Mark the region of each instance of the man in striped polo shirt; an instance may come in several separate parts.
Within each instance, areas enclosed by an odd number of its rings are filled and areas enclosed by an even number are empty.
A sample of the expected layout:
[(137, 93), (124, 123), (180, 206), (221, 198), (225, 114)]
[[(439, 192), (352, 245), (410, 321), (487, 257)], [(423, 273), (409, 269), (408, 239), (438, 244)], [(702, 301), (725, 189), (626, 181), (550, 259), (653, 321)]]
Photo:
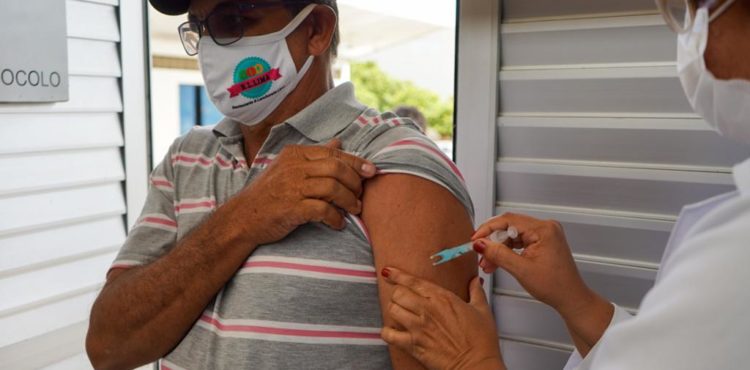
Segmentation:
[(112, 266), (105, 285), (92, 310), (86, 349), (95, 368), (125, 369), (158, 360), (163, 369), (419, 369), (412, 357), (386, 345), (380, 338), (380, 329), (400, 313), (382, 302), (390, 301), (392, 287), (381, 282), (377, 270), (388, 265), (425, 277), (466, 298), (468, 282), (476, 273), (476, 258), (466, 257), (434, 268), (427, 257), (442, 248), (467, 241), (472, 233), (472, 205), (459, 170), (410, 120), (369, 109), (356, 101), (351, 83), (333, 88), (330, 68), (338, 40), (336, 0), (281, 1), (150, 0), (158, 10), (171, 14), (189, 13), (189, 21), (179, 29), (187, 52), (198, 53), (210, 97), (227, 118), (212, 128), (196, 128), (175, 141), (161, 164), (153, 171), (146, 206)]

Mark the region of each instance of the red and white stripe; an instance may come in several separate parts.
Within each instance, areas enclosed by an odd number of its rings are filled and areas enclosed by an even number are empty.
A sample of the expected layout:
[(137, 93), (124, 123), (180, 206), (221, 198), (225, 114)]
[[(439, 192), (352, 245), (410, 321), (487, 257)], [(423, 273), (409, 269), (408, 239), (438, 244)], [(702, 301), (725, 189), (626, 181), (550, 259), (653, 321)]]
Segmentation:
[(239, 338), (291, 343), (320, 344), (358, 345), (386, 345), (379, 335), (382, 328), (308, 324), (244, 319), (224, 319), (205, 311), (195, 325), (210, 331), (221, 337)]
[(246, 261), (237, 274), (273, 274), (318, 279), (357, 283), (376, 284), (376, 274), (374, 266), (368, 265), (360, 265), (330, 261), (276, 256), (253, 256)]
[(215, 157), (214, 158), (215, 163), (221, 168), (224, 169), (234, 169), (235, 166), (233, 165), (231, 160), (225, 157), (218, 153), (217, 153)]
[(369, 125), (376, 126), (383, 124), (386, 124), (392, 127), (402, 126), (404, 123), (400, 118), (394, 117), (389, 119), (385, 119), (381, 116), (373, 116), (361, 115), (357, 117), (355, 122), (361, 127), (363, 128)]
[(171, 156), (172, 166), (193, 167), (210, 168), (214, 166), (226, 170), (241, 170), (246, 168), (247, 164), (245, 160), (233, 161), (219, 153), (217, 153), (213, 158), (200, 154), (196, 154), (183, 152), (179, 152)]
[(403, 124), (399, 118), (393, 118), (385, 122), (389, 125), (393, 127), (404, 125)]
[(397, 141), (378, 152), (374, 157), (391, 152), (408, 149), (409, 150), (414, 150), (422, 152), (432, 157), (437, 159), (443, 163), (459, 178), (462, 183), (464, 183), (464, 178), (460, 171), (453, 161), (451, 160), (435, 146), (433, 142), (426, 138), (415, 137), (413, 138), (405, 139)]
[(162, 370), (188, 370), (184, 368), (169, 361), (165, 359), (161, 359), (159, 362), (159, 369)]
[(182, 152), (179, 152), (171, 156), (172, 166), (193, 167), (198, 167), (209, 168), (214, 165), (214, 161), (210, 158), (206, 156), (199, 154), (194, 154)]
[(151, 185), (160, 190), (168, 192), (174, 192), (174, 184), (166, 178), (165, 177), (155, 176), (151, 176), (150, 181)]
[(369, 125), (370, 123), (370, 121), (367, 116), (361, 115), (357, 117), (356, 121), (359, 126), (363, 128)]
[(205, 197), (207, 198), (189, 199), (185, 199), (181, 200), (174, 205), (175, 214), (178, 215), (182, 214), (199, 213), (211, 212), (215, 210), (217, 205), (215, 199), (212, 197)]
[(143, 263), (133, 260), (117, 260), (110, 266), (110, 270), (115, 269), (127, 269), (138, 266), (142, 265)]
[(251, 166), (251, 169), (264, 169), (266, 168), (276, 159), (277, 155), (275, 154), (263, 154), (256, 156)]
[(363, 222), (359, 217), (355, 215), (349, 214), (346, 220), (352, 224), (358, 229), (368, 242), (372, 242), (370, 237), (369, 232), (366, 226)]
[(386, 174), (406, 174), (425, 179), (429, 181), (437, 184), (445, 188), (451, 192), (454, 192), (450, 187), (441, 180), (427, 174), (414, 171), (405, 170), (401, 169), (390, 169), (386, 170), (379, 170), (377, 174), (379, 175)]
[(169, 217), (163, 214), (144, 214), (136, 223), (135, 227), (148, 227), (165, 230), (165, 231), (176, 232), (177, 230), (177, 222)]

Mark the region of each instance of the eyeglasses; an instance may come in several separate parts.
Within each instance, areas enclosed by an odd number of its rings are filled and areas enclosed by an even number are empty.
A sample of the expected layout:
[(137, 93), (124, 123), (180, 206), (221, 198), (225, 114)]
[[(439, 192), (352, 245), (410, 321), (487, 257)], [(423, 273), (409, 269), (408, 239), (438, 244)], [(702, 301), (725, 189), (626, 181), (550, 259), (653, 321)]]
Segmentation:
[(262, 2), (234, 1), (221, 3), (202, 21), (195, 19), (182, 23), (178, 28), (180, 39), (187, 54), (193, 56), (198, 54), (199, 40), (207, 33), (219, 45), (226, 46), (235, 43), (244, 37), (246, 29), (254, 22), (247, 17), (253, 10), (289, 5), (304, 5), (309, 4), (311, 0), (283, 0)]
[[(681, 34), (688, 32), (692, 29), (697, 9), (704, 7), (711, 9), (719, 0), (656, 0), (657, 5), (668, 26), (676, 33)], [(711, 22), (729, 8), (736, 0), (727, 0), (708, 17)]]

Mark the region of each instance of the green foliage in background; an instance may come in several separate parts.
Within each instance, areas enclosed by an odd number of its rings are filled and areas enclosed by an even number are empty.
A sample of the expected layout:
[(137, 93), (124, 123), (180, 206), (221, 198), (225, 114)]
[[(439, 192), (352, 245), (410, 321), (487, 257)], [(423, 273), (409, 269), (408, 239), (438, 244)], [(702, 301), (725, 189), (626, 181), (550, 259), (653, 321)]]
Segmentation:
[(415, 86), (413, 83), (396, 79), (391, 77), (379, 68), (375, 62), (351, 62), (351, 79), (356, 88), (356, 97), (364, 104), (382, 112), (393, 111), (396, 107), (401, 105), (414, 106), (420, 109), (426, 119), (428, 128), (435, 130), (442, 138), (448, 138), (452, 136), (453, 130), (453, 104), (452, 100), (441, 99), (439, 95), (429, 90)]

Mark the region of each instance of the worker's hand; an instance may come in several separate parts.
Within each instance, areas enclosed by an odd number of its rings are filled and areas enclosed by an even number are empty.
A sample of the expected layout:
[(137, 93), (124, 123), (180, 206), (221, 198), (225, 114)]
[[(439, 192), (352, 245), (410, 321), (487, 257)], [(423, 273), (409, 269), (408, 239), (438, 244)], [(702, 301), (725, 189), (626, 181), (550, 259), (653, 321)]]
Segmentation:
[[(565, 314), (578, 312), (597, 295), (586, 286), (580, 275), (567, 242), (561, 225), (555, 221), (544, 221), (521, 215), (506, 214), (492, 219), (481, 225), (472, 238), (475, 251), (481, 255), (480, 267), (487, 273), (494, 271), (498, 266), (512, 275), (535, 298), (549, 305), (565, 316)], [(511, 225), (519, 231), (519, 236), (513, 240), (508, 240), (505, 244), (493, 242), (486, 238), (495, 230), (507, 230)], [(511, 248), (523, 250), (519, 255)]]
[(395, 268), (385, 268), (381, 274), (389, 284), (396, 285), (388, 309), (392, 317), (402, 328), (384, 327), (381, 333), (382, 338), (388, 343), (410, 354), (429, 369), (455, 369), (490, 370), (505, 369), (500, 354), (494, 320), (479, 278), (474, 278), (469, 285), (470, 302), (466, 303), (459, 297), (453, 293), (428, 281), (417, 278)]
[(232, 203), (232, 215), (243, 236), (256, 245), (268, 244), (282, 239), (301, 225), (311, 222), (320, 222), (340, 231), (346, 226), (345, 216), (346, 212), (356, 215), (362, 211), (361, 197), (363, 189), (362, 180), (373, 177), (376, 172), (375, 166), (368, 161), (340, 150), (341, 141), (335, 140), (324, 146), (312, 146), (290, 145), (284, 148), (271, 165), (250, 185), (239, 193)]

